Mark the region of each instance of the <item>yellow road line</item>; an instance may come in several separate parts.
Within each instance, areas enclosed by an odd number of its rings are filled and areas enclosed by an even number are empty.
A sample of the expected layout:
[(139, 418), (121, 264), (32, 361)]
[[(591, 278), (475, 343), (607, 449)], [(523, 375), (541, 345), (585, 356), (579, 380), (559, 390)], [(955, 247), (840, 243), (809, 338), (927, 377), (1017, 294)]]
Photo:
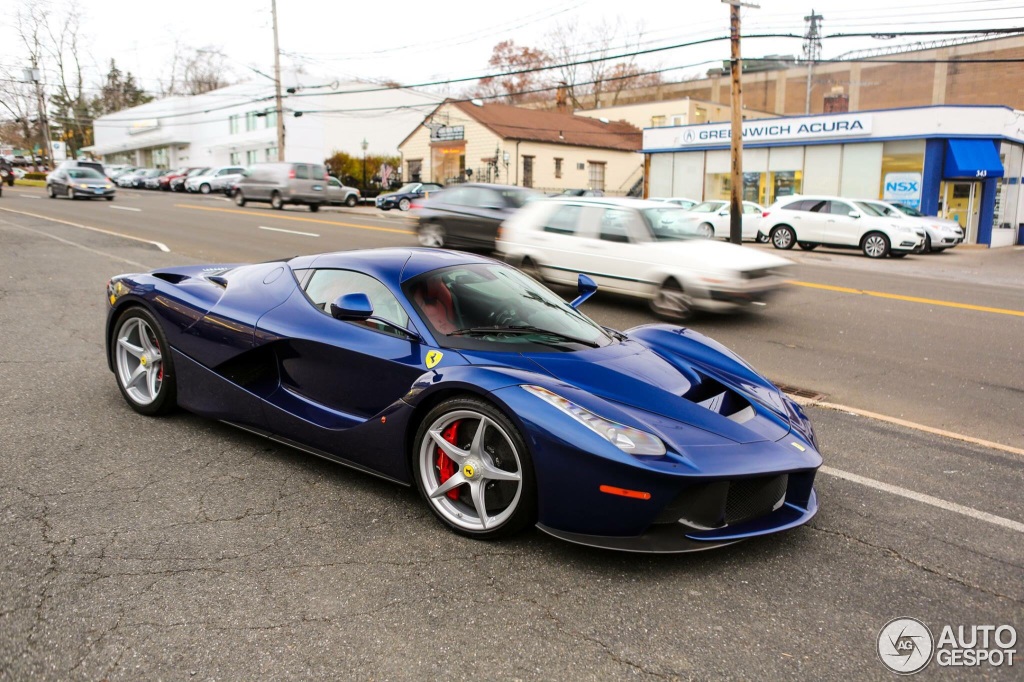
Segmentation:
[(175, 204), (174, 206), (180, 208), (254, 216), (266, 219), (285, 220), (322, 224), (358, 229), (393, 233), (410, 235), (415, 233), (408, 230), (363, 225), (287, 215), (279, 211), (274, 212), (266, 211), (251, 211), (184, 204)]
[(788, 282), (793, 285), (843, 293), (864, 295), (887, 299), (969, 310), (1014, 316), (1024, 317), (1024, 311), (983, 306), (933, 299), (909, 296), (838, 286), (794, 280)]

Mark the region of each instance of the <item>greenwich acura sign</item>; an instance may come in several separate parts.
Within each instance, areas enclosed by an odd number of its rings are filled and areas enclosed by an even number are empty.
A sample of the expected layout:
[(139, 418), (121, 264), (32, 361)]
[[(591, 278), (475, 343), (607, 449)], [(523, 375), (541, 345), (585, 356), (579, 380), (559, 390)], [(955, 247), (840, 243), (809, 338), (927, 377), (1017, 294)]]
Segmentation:
[[(744, 143), (759, 143), (783, 141), (801, 141), (846, 136), (863, 136), (871, 133), (871, 115), (855, 114), (787, 119), (761, 119), (744, 121), (742, 128), (742, 138)], [(675, 142), (678, 147), (705, 146), (730, 143), (731, 137), (731, 123), (720, 123), (685, 127), (677, 134)]]

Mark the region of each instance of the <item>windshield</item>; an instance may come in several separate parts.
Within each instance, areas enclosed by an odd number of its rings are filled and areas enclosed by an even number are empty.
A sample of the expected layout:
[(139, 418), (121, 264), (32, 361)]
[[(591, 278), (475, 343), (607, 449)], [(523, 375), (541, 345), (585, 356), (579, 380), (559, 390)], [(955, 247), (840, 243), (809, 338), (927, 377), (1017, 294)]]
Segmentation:
[(670, 205), (663, 208), (646, 208), (642, 210), (641, 214), (654, 237), (658, 240), (678, 240), (700, 237), (696, 231), (696, 226), (688, 210), (674, 205)]
[(78, 179), (106, 179), (101, 174), (90, 168), (83, 167), (79, 168), (68, 169), (68, 174), (71, 178)]
[(717, 201), (710, 201), (708, 202), (704, 202), (691, 207), (688, 211), (699, 213), (713, 213), (725, 206), (725, 202)]
[(412, 279), (403, 286), (404, 292), (441, 347), (522, 352), (571, 351), (610, 344), (613, 340), (602, 328), (548, 289), (515, 269), (505, 265), (485, 263), (455, 266), (434, 270)]
[(529, 202), (537, 199), (543, 196), (539, 193), (531, 190), (519, 190), (508, 189), (500, 191), (501, 195), (506, 199), (507, 205), (513, 208), (520, 208)]
[(893, 204), (893, 206), (901, 212), (909, 216), (914, 217), (926, 217), (922, 213), (914, 208), (901, 204)]

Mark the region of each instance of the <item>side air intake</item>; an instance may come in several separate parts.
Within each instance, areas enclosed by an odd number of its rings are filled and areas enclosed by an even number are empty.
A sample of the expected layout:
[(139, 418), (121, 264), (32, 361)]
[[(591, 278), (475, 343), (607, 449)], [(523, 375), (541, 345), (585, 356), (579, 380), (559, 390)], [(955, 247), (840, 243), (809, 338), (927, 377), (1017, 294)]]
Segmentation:
[(693, 384), (683, 397), (711, 411), (722, 415), (738, 423), (743, 423), (755, 417), (756, 413), (753, 407), (743, 396), (728, 388), (718, 381), (697, 371), (700, 382)]

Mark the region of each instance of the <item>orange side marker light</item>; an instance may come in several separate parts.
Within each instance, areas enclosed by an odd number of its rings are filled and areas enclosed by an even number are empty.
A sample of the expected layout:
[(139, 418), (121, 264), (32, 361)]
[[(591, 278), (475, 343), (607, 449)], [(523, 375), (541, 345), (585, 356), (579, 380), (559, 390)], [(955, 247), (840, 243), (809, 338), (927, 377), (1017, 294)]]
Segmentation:
[(647, 500), (651, 499), (651, 494), (647, 492), (632, 490), (606, 485), (599, 486), (599, 490), (604, 493), (636, 499)]

